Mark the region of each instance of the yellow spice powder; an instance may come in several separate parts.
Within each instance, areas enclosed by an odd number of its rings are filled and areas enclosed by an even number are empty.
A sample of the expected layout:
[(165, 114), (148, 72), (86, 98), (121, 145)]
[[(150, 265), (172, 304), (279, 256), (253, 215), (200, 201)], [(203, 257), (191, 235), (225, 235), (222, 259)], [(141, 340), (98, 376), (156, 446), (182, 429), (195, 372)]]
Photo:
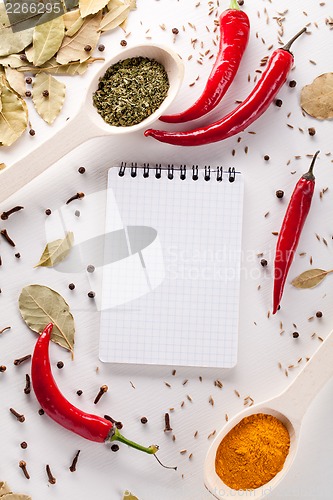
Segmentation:
[(227, 486), (236, 490), (255, 489), (267, 483), (282, 469), (290, 447), (290, 438), (289, 433), (284, 424), (273, 415), (259, 413), (244, 418), (224, 437), (217, 450), (215, 462), (215, 468), (218, 475)]

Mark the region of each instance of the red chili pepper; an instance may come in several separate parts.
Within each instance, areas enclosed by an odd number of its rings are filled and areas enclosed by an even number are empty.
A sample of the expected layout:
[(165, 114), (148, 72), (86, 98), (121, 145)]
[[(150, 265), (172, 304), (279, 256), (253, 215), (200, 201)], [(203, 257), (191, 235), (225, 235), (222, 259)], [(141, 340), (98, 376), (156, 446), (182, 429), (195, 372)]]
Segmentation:
[(214, 108), (221, 100), (227, 91), (237, 72), (249, 38), (250, 24), (248, 16), (239, 9), (239, 5), (236, 0), (231, 0), (230, 8), (222, 13), (219, 20), (220, 28), (220, 40), (219, 49), (217, 57), (202, 94), (192, 106), (180, 113), (171, 115), (165, 115), (160, 117), (161, 121), (172, 123), (181, 123), (196, 119), (206, 114)]
[(31, 372), (33, 388), (40, 405), (48, 416), (63, 427), (89, 440), (97, 442), (114, 441), (119, 441), (146, 453), (151, 454), (155, 454), (158, 450), (158, 445), (152, 445), (148, 447), (144, 447), (136, 443), (125, 438), (112, 423), (104, 418), (91, 414), (86, 413), (71, 404), (61, 393), (56, 383), (52, 374), (49, 358), (49, 345), (51, 332), (53, 327), (52, 323), (47, 325), (37, 341), (32, 358)]
[(291, 45), (300, 35), (307, 30), (304, 28), (296, 35), (283, 47), (274, 51), (269, 60), (266, 68), (261, 77), (252, 91), (246, 99), (237, 107), (223, 118), (205, 127), (183, 132), (176, 132), (151, 129), (147, 129), (144, 133), (145, 136), (150, 136), (162, 142), (183, 146), (197, 146), (215, 142), (225, 139), (241, 132), (245, 129), (263, 114), (272, 102), (280, 89), (286, 80), (294, 60), (293, 56), (289, 51)]
[(295, 254), (304, 224), (310, 209), (312, 199), (315, 185), (315, 178), (313, 174), (314, 165), (319, 152), (318, 150), (314, 156), (308, 172), (303, 175), (297, 183), (294, 190), (287, 208), (277, 242), (274, 267), (273, 315), (278, 309), (281, 300), (286, 279)]

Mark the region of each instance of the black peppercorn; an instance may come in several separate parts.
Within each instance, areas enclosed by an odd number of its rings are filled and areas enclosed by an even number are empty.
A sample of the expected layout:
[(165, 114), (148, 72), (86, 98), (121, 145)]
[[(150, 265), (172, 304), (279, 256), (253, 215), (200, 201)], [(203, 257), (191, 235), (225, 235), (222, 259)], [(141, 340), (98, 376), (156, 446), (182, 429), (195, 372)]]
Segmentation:
[(30, 129), (29, 132), (30, 136), (34, 136), (36, 132), (35, 131), (34, 129)]
[(18, 260), (21, 256), (20, 253), (15, 253), (15, 256)]
[(324, 314), (320, 311), (318, 311), (317, 310), (316, 315), (317, 318), (321, 318), (323, 315)]
[(70, 290), (74, 290), (75, 288), (75, 284), (74, 283), (70, 283), (68, 286), (68, 287)]
[(83, 391), (81, 390), (79, 390), (76, 392), (78, 396), (81, 396), (83, 393)]
[(31, 97), (32, 94), (31, 91), (30, 92), (29, 90), (25, 92), (25, 96), (27, 97)]
[(282, 190), (277, 190), (276, 193), (277, 198), (283, 198), (284, 194), (284, 191)]
[(120, 45), (124, 47), (127, 46), (127, 41), (123, 39), (122, 41), (121, 39)]
[(57, 363), (57, 367), (58, 369), (62, 369), (64, 367), (64, 363), (62, 361), (58, 361)]
[(315, 128), (311, 127), (312, 128), (308, 128), (308, 132), (310, 136), (314, 136), (316, 133), (316, 132)]
[(89, 292), (88, 293), (88, 297), (90, 298), (94, 298), (95, 296), (95, 292), (91, 291)]
[(269, 264), (268, 263), (266, 259), (261, 259), (260, 264), (263, 266), (261, 267), (265, 267)]
[(44, 90), (42, 93), (43, 96), (45, 97), (49, 97), (49, 91), (48, 90)]
[(44, 415), (44, 413), (45, 413), (43, 409), (42, 408), (38, 410), (39, 415)]
[(90, 52), (92, 49), (91, 45), (86, 45), (84, 48), (84, 49), (86, 52)]
[(79, 167), (78, 171), (80, 174), (84, 174), (86, 170), (85, 167), (81, 166), (82, 167)]
[(111, 449), (113, 452), (117, 452), (119, 449), (119, 445), (115, 444), (114, 443), (111, 447)]
[(145, 417), (143, 417), (142, 416), (141, 421), (142, 424), (146, 424), (148, 421), (149, 420)]
[(21, 60), (23, 61), (27, 61), (27, 56), (25, 54), (21, 54), (20, 57)]
[(101, 51), (101, 52), (105, 50), (105, 46), (103, 44), (99, 44), (101, 45), (98, 45), (98, 50)]
[(87, 272), (92, 273), (95, 271), (95, 267), (92, 265), (88, 265), (87, 268)]
[(26, 449), (28, 445), (27, 444), (24, 440), (20, 445), (22, 449)]
[(172, 31), (173, 34), (176, 35), (180, 32), (179, 31), (177, 28), (173, 28)]
[(32, 78), (31, 77), (27, 77), (25, 80), (25, 81), (27, 84), (31, 84), (32, 82)]
[(297, 84), (298, 83), (294, 80), (291, 80), (289, 83), (289, 87), (294, 88)]
[(276, 99), (275, 101), (275, 105), (278, 107), (281, 107), (283, 103), (284, 102), (280, 99)]
[(46, 208), (45, 213), (47, 216), (51, 215), (52, 211), (51, 213), (51, 209), (47, 209)]
[(299, 334), (296, 330), (295, 333), (294, 331), (292, 335), (293, 337), (294, 338), (298, 338), (299, 336)]
[(268, 161), (270, 159), (269, 155), (265, 155), (264, 158), (265, 161)]

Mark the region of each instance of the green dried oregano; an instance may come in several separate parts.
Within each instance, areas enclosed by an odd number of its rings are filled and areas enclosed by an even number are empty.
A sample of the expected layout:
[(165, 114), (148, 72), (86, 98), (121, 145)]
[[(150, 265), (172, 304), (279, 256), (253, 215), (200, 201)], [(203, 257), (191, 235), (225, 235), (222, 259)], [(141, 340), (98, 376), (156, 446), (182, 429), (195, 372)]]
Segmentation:
[(164, 100), (169, 90), (169, 82), (167, 73), (163, 65), (153, 59), (142, 57), (134, 57), (120, 61), (108, 68), (103, 77), (100, 78), (98, 88), (93, 95), (93, 102), (98, 112), (102, 117), (106, 123), (115, 126), (131, 126), (139, 123), (156, 111)]

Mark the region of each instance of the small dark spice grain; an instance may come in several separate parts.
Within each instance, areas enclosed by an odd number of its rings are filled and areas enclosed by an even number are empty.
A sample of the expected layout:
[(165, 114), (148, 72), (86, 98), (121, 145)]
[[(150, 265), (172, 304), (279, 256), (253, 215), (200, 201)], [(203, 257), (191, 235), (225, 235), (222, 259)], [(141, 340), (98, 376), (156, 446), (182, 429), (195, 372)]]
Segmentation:
[(42, 92), (43, 97), (49, 97), (49, 92), (47, 89)]
[(81, 390), (79, 390), (75, 393), (79, 396), (81, 396), (83, 393), (83, 391)]
[(30, 360), (31, 358), (31, 354), (27, 354), (29, 355), (26, 355), (20, 358), (15, 359), (13, 363), (14, 363), (15, 366), (18, 366), (25, 362)]
[(172, 33), (175, 35), (179, 34), (179, 32), (178, 28), (172, 28)]
[(10, 329), (12, 328), (10, 326), (6, 326), (8, 327), (5, 327), (0, 330), (0, 334), (1, 334)]
[(123, 40), (120, 41), (120, 45), (123, 47), (127, 46), (127, 41), (123, 39)]
[(74, 458), (71, 465), (70, 465), (69, 469), (71, 472), (75, 472), (76, 470), (76, 468), (80, 452), (80, 450), (78, 450), (74, 457)]
[(25, 96), (27, 97), (31, 97), (32, 94), (30, 90), (28, 90), (25, 92)]
[(172, 429), (170, 423), (170, 418), (169, 413), (165, 413), (165, 425), (164, 432), (168, 432), (173, 430)]
[(260, 263), (262, 267), (266, 267), (268, 264), (267, 260), (265, 259), (261, 259)]
[(49, 464), (47, 464), (46, 467), (46, 471), (49, 483), (51, 484), (55, 484), (56, 483), (56, 479), (53, 475), (50, 468)]
[(24, 54), (20, 54), (20, 59), (23, 61), (27, 61), (28, 60), (26, 55)]
[(27, 84), (31, 84), (32, 82), (32, 78), (30, 77), (26, 77), (25, 81)]
[(24, 475), (27, 479), (30, 479), (30, 476), (27, 469), (26, 462), (22, 460), (19, 462), (19, 466), (22, 470)]
[(28, 446), (27, 442), (24, 441), (20, 443), (20, 445), (22, 449), (26, 449)]
[(115, 444), (113, 444), (112, 446), (111, 444), (111, 449), (113, 452), (117, 452), (119, 449), (119, 445)]
[(51, 209), (47, 209), (46, 208), (45, 213), (47, 216), (51, 215), (52, 212)]
[(95, 271), (95, 266), (92, 265), (88, 265), (87, 268), (87, 272), (92, 273)]
[(78, 171), (80, 174), (84, 174), (86, 170), (84, 166), (80, 166), (82, 167), (79, 167)]
[(314, 136), (316, 133), (316, 131), (314, 127), (310, 127), (309, 129), (308, 127), (308, 132), (310, 136)]
[(278, 107), (281, 107), (283, 103), (284, 102), (280, 99), (276, 99), (275, 101), (275, 105)]
[(5, 365), (0, 365), (0, 373), (1, 373), (5, 372), (7, 368), (6, 367)]
[(98, 50), (101, 52), (103, 52), (105, 50), (105, 46), (103, 44), (99, 44), (98, 46)]
[(76, 217), (80, 217), (80, 211), (79, 210), (75, 210), (74, 214)]
[(28, 374), (25, 375), (26, 380), (26, 384), (24, 389), (24, 393), (28, 395), (29, 393), (30, 395), (31, 389), (31, 382), (30, 375)]
[(84, 49), (86, 52), (90, 52), (92, 49), (91, 45), (85, 45)]
[(322, 318), (323, 314), (321, 311), (317, 311), (316, 313), (316, 317), (318, 318)]
[(293, 88), (296, 87), (297, 83), (295, 80), (291, 80), (289, 83), (289, 87)]
[(95, 292), (93, 291), (89, 291), (88, 294), (87, 294), (89, 298), (94, 298), (95, 296)]
[(269, 155), (265, 155), (264, 158), (265, 161), (269, 161), (270, 158)]
[(276, 197), (281, 199), (281, 197), (282, 199), (284, 195), (284, 191), (282, 190), (277, 190), (276, 193)]
[(141, 417), (140, 421), (141, 421), (142, 424), (146, 424), (148, 421), (149, 420), (145, 417)]
[(74, 283), (70, 283), (68, 286), (68, 287), (70, 290), (74, 290), (75, 288), (75, 284)]
[(168, 76), (163, 66), (153, 59), (141, 57), (134, 57), (125, 59), (120, 61), (109, 68), (99, 82), (98, 88), (93, 95), (93, 102), (99, 114), (101, 115), (105, 122), (113, 126), (131, 126), (139, 123), (156, 111), (166, 97), (169, 87), (169, 83)]
[(30, 136), (35, 136), (36, 133), (34, 129), (30, 129), (29, 132)]
[(15, 256), (18, 260), (21, 256), (21, 254), (19, 253), (15, 253)]
[(292, 336), (294, 337), (292, 338), (296, 338), (295, 339), (299, 337), (299, 334), (296, 330), (295, 332), (293, 332)]
[(1, 220), (6, 220), (8, 219), (10, 215), (23, 209), (25, 207), (21, 206), (16, 206), (11, 209), (7, 211), (4, 211), (1, 215)]
[(57, 363), (57, 367), (58, 369), (62, 369), (64, 367), (64, 363), (62, 361), (58, 361)]
[(43, 409), (42, 408), (38, 410), (38, 414), (42, 416), (43, 414), (44, 416), (44, 412), (45, 413)]

